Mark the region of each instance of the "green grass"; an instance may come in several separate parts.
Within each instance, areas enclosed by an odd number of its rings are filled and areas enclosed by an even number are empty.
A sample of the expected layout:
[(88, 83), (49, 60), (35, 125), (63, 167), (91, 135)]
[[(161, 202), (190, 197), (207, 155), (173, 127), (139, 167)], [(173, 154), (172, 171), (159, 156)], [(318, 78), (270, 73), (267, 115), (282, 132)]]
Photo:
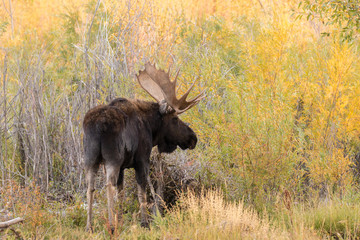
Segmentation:
[(307, 209), (304, 215), (305, 221), (307, 225), (312, 227), (325, 235), (328, 235), (345, 239), (354, 239), (359, 238), (360, 234), (360, 208), (359, 204), (355, 203), (350, 203), (350, 204), (345, 201), (341, 201), (337, 199), (338, 200), (333, 200), (326, 203), (319, 203), (316, 207)]

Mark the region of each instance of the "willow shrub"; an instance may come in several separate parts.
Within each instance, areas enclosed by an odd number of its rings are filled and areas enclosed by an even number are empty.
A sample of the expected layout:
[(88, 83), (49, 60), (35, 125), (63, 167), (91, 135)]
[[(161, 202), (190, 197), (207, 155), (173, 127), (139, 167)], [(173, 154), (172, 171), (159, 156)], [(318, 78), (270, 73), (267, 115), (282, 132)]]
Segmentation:
[(261, 206), (268, 201), (273, 202), (284, 189), (288, 189), (295, 195), (312, 192), (329, 194), (333, 191), (343, 193), (354, 183), (351, 171), (353, 165), (352, 160), (358, 149), (359, 141), (358, 136), (359, 130), (356, 124), (359, 117), (359, 90), (356, 71), (359, 67), (357, 57), (357, 48), (335, 39), (324, 39), (311, 32), (311, 27), (302, 22), (293, 22), (289, 13), (270, 8), (270, 13), (249, 19), (245, 16), (235, 18), (230, 25), (222, 18), (211, 17), (197, 25), (185, 26), (184, 42), (187, 46), (181, 49), (178, 55), (186, 59), (183, 75), (196, 78), (201, 72), (201, 85), (207, 88), (207, 97), (196, 111), (187, 114), (186, 119), (193, 122), (200, 136), (199, 151), (195, 154), (204, 163), (201, 174), (206, 184), (220, 186), (227, 194), (229, 198), (244, 198)]

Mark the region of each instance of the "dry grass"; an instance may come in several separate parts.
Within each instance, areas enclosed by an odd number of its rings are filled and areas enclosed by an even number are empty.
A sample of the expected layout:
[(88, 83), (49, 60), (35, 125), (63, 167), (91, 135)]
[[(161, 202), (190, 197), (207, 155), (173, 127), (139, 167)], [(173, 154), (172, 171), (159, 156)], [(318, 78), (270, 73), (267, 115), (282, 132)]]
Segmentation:
[(183, 194), (180, 199), (178, 205), (163, 218), (155, 218), (150, 231), (145, 230), (135, 226), (131, 227), (127, 233), (122, 236), (126, 239), (137, 239), (141, 236), (147, 239), (319, 239), (313, 232), (304, 227), (301, 233), (296, 234), (292, 232), (292, 229), (281, 229), (271, 222), (266, 214), (259, 216), (257, 212), (250, 207), (246, 207), (243, 202), (231, 203), (225, 201), (223, 195), (219, 191), (211, 190), (212, 191), (202, 192), (199, 196), (193, 193)]
[(226, 203), (223, 196), (219, 191), (210, 191), (205, 193), (202, 193), (200, 197), (196, 197), (195, 194), (191, 193), (181, 198), (179, 207), (169, 215), (173, 218), (172, 231), (169, 231), (171, 236), (173, 234), (178, 237), (191, 238), (191, 235), (197, 239), (207, 239), (211, 238), (216, 239), (229, 239), (229, 237), (241, 239), (251, 239), (255, 238), (270, 239), (288, 239), (288, 234), (271, 226), (266, 216), (261, 218), (253, 209), (245, 207), (242, 202), (234, 203)]

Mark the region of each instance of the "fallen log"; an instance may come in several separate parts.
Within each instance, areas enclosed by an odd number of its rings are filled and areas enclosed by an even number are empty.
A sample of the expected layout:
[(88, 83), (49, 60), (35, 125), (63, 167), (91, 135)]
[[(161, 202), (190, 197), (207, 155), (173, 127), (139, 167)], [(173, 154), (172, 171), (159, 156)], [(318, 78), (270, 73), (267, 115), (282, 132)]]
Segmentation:
[(16, 224), (20, 222), (23, 222), (24, 220), (23, 218), (17, 217), (17, 218), (4, 222), (0, 222), (0, 229), (8, 228), (9, 227), (12, 225)]

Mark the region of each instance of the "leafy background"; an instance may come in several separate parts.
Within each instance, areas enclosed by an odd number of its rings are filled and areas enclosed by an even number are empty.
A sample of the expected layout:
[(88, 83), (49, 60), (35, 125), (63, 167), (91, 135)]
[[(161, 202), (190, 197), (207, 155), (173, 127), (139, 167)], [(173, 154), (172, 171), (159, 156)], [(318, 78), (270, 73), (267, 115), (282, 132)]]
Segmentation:
[[(347, 8), (335, 7), (340, 1), (300, 2), (296, 0), (278, 1), (274, 0), (242, 1), (233, 0), (215, 1), (196, 0), (172, 1), (165, 0), (147, 1), (107, 0), (97, 1), (12, 0), (3, 2), (0, 11), (0, 48), (1, 92), (0, 96), (1, 148), (0, 160), (1, 194), (0, 207), (8, 217), (21, 215), (29, 220), (17, 230), (26, 238), (70, 238), (76, 234), (84, 237), (85, 208), (82, 204), (85, 194), (82, 147), (82, 117), (92, 106), (108, 102), (117, 96), (151, 100), (136, 82), (135, 75), (146, 61), (156, 62), (159, 68), (181, 69), (179, 94), (183, 93), (194, 81), (198, 81), (193, 94), (205, 88), (207, 97), (195, 108), (180, 117), (189, 123), (199, 136), (199, 143), (194, 151), (180, 152), (165, 157), (177, 160), (177, 168), (188, 169), (204, 189), (218, 189), (199, 201), (205, 204), (215, 198), (221, 210), (236, 202), (253, 210), (261, 228), (251, 228), (250, 235), (244, 227), (239, 235), (246, 238), (256, 232), (260, 238), (274, 234), (288, 238), (311, 238), (317, 236), (355, 237), (359, 232), (358, 206), (356, 205), (360, 162), (360, 101), (358, 20), (355, 15), (359, 1), (348, 1)], [(178, 235), (170, 227), (176, 227), (174, 214), (193, 216), (183, 209), (196, 208), (189, 197), (182, 202), (190, 204), (171, 211), (163, 218), (155, 219), (151, 231), (140, 229), (131, 214), (137, 206), (131, 208), (118, 233), (121, 238), (141, 237), (173, 239)], [(99, 211), (95, 224), (98, 232), (97, 238), (111, 237), (106, 228), (105, 198), (100, 184)], [(198, 220), (198, 229), (209, 223), (206, 219), (178, 217), (184, 221), (183, 231), (195, 230), (193, 221)], [(237, 232), (224, 227), (223, 236), (210, 233), (212, 238), (239, 236)], [(264, 226), (285, 229), (283, 233), (264, 230)], [(61, 215), (61, 221), (51, 214), (51, 209)], [(49, 196), (56, 196), (56, 203), (49, 201)], [(209, 239), (207, 235), (199, 235), (199, 239)], [(354, 24), (345, 21), (350, 16)], [(75, 214), (66, 209), (76, 209)], [(71, 203), (65, 200), (71, 195)], [(16, 236), (6, 231), (7, 236)], [(246, 223), (235, 223), (240, 227)]]

